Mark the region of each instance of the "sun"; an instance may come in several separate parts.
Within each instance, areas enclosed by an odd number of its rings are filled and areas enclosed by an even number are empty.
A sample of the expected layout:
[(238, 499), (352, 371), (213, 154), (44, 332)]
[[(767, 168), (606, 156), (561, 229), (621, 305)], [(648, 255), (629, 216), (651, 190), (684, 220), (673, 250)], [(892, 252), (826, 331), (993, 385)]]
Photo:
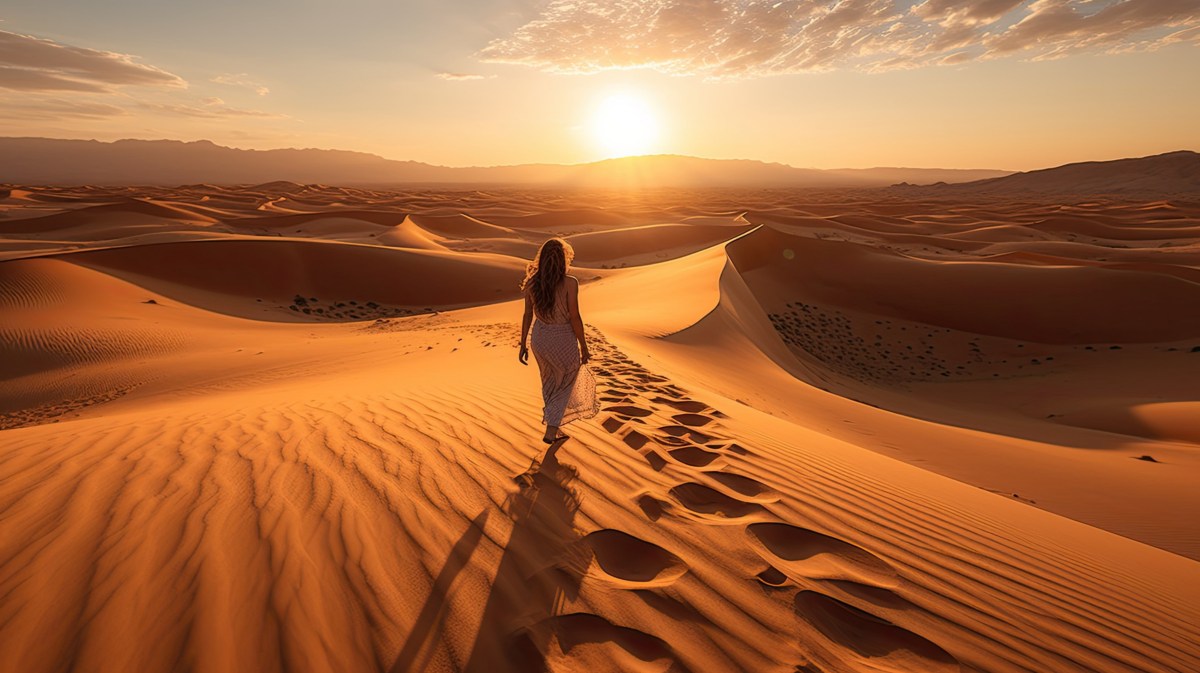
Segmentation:
[(611, 95), (604, 99), (594, 113), (591, 127), (594, 138), (605, 157), (610, 158), (642, 154), (646, 154), (652, 151), (658, 139), (659, 133), (658, 121), (653, 109), (643, 100), (634, 95), (623, 93)]

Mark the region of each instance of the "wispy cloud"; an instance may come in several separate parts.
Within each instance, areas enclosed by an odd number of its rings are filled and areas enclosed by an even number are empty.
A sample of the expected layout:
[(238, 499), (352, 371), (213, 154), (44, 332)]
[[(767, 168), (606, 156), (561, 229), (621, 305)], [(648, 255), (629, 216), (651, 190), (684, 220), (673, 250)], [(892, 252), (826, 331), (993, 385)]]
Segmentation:
[(1119, 47), (1153, 30), (1168, 27), (1192, 26), (1200, 22), (1200, 0), (1129, 0), (1107, 3), (1078, 0), (1037, 0), (1029, 6), (1027, 14), (1013, 26), (990, 41), (993, 52), (1004, 53), (1040, 47), (1048, 54), (1056, 54), (1094, 47)]
[(210, 80), (211, 82), (224, 85), (241, 87), (249, 89), (253, 91), (258, 95), (265, 96), (270, 93), (270, 89), (263, 84), (254, 80), (246, 73), (225, 73), (214, 76)]
[(161, 102), (138, 102), (138, 107), (155, 113), (178, 116), (213, 119), (220, 118), (263, 118), (284, 119), (286, 115), (256, 110), (238, 108), (227, 105), (221, 98), (211, 97), (200, 100), (200, 104)]
[(484, 75), (479, 74), (446, 72), (440, 72), (433, 75), (437, 78), (450, 81), (468, 81), (486, 79)]
[(53, 91), (108, 92), (115, 86), (130, 85), (182, 88), (188, 86), (182, 78), (158, 68), (137, 62), (135, 56), (74, 46), (32, 36), (0, 30), (0, 88), (23, 91)]
[(74, 119), (95, 120), (130, 115), (129, 111), (120, 107), (100, 102), (49, 97), (40, 97), (33, 95), (23, 94), (18, 97), (0, 97), (0, 119), (25, 120), (45, 122)]
[(674, 74), (693, 74), (714, 77), (747, 77), (838, 69), (879, 70), (961, 63), (975, 59), (1014, 56), (1048, 59), (1085, 51), (1115, 52), (1153, 49), (1176, 42), (1197, 42), (1195, 28), (1200, 27), (1200, 0), (924, 0), (908, 7), (892, 0), (551, 0), (540, 14), (508, 36), (492, 41), (478, 54), (483, 61), (526, 65), (551, 72), (588, 73), (612, 69), (647, 68)]

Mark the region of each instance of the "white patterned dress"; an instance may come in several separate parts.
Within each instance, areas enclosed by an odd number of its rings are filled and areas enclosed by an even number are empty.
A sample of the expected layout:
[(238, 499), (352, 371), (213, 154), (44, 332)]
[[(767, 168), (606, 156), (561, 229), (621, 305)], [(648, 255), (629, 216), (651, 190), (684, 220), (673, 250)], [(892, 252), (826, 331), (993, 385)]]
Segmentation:
[(550, 426), (562, 426), (581, 418), (591, 418), (600, 411), (594, 375), (586, 365), (582, 365), (577, 340), (571, 323), (564, 280), (556, 292), (554, 309), (549, 316), (540, 315), (534, 308), (535, 321), (532, 327), (530, 347), (539, 368), (544, 402), (543, 423)]

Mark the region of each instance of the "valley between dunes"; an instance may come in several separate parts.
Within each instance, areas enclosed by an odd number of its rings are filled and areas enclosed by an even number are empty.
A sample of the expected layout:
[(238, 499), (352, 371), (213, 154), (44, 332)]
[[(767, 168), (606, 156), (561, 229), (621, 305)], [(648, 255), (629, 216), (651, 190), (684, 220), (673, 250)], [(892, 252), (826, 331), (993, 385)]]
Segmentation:
[[(0, 671), (347, 671), (993, 672), (1145, 671), (1187, 673), (1200, 668), (1200, 202), (910, 197), (886, 191), (670, 190), (640, 192), (466, 191), (389, 192), (272, 182), (252, 187), (104, 188), (10, 187), (0, 196)], [(545, 448), (536, 365), (519, 365), (520, 277), (540, 242), (557, 234), (570, 240), (603, 403), (600, 416), (568, 426), (570, 440)]]

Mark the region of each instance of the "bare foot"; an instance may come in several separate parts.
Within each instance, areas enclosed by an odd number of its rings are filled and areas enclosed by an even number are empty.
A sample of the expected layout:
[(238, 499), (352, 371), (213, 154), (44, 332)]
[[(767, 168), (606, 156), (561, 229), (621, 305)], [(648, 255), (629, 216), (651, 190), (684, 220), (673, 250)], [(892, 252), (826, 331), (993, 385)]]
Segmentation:
[(569, 439), (569, 435), (566, 434), (560, 431), (556, 431), (553, 436), (549, 432), (543, 436), (543, 441), (548, 444), (552, 444), (562, 440)]

